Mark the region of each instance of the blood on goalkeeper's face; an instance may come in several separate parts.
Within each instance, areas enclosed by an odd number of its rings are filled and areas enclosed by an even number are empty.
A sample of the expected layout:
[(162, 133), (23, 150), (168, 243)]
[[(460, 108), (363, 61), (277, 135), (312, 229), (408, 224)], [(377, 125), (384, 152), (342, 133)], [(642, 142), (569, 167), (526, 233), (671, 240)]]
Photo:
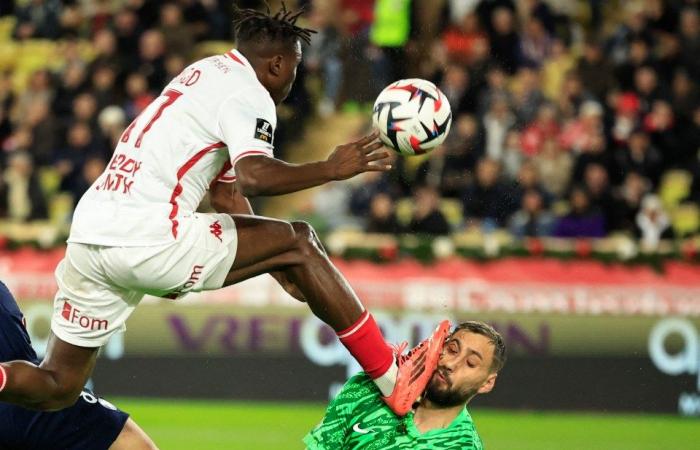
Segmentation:
[(496, 375), (490, 371), (494, 356), (494, 347), (487, 337), (464, 330), (458, 330), (445, 343), (437, 368), (425, 392), (426, 399), (437, 405), (447, 407), (466, 404), (475, 394), (489, 392), (493, 387)]

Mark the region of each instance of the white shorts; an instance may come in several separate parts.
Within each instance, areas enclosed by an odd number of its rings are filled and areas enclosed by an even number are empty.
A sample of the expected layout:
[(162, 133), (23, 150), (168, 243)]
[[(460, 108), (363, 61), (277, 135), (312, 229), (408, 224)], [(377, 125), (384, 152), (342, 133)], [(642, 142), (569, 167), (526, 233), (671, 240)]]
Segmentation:
[(175, 299), (187, 293), (221, 288), (234, 261), (237, 249), (237, 234), (233, 219), (227, 214), (195, 214), (180, 221), (181, 232), (174, 243), (149, 247), (110, 247), (86, 244), (68, 243), (65, 257), (58, 265), (55, 272), (58, 288), (55, 298), (51, 329), (56, 336), (70, 344), (86, 347), (96, 347), (104, 345), (113, 333), (125, 330), (125, 321), (145, 294)]

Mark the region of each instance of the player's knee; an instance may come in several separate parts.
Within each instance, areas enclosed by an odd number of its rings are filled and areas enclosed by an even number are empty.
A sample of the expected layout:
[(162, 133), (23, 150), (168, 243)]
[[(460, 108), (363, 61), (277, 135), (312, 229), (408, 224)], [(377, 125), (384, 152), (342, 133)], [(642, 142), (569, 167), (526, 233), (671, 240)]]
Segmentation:
[(300, 221), (295, 221), (291, 223), (294, 230), (295, 237), (297, 246), (305, 256), (312, 256), (320, 254), (321, 252), (316, 234), (312, 226), (306, 222)]

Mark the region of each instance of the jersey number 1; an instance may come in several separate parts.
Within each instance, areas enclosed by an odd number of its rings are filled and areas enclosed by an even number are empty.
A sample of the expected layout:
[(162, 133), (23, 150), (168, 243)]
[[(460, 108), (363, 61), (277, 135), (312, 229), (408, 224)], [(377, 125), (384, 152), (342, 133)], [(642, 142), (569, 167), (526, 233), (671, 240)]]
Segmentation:
[[(138, 136), (134, 145), (136, 148), (140, 148), (143, 139), (146, 134), (160, 117), (165, 109), (173, 104), (183, 93), (172, 89), (168, 89), (157, 99), (159, 100), (163, 98), (166, 100), (162, 103), (161, 103), (156, 112), (141, 131)], [(121, 142), (126, 143), (129, 139), (132, 131), (141, 115), (139, 115), (131, 123), (124, 132), (121, 138)]]

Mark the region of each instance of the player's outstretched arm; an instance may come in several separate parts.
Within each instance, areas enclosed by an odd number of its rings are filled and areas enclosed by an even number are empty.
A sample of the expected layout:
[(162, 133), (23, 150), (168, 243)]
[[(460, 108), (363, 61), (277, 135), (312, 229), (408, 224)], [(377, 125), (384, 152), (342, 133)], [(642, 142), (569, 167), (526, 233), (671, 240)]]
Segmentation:
[(11, 403), (30, 409), (36, 409), (45, 411), (58, 410), (72, 405), (78, 398), (95, 364), (98, 348), (87, 348), (74, 346), (59, 339), (52, 334), (50, 339), (46, 357), (39, 367), (26, 361), (14, 361), (1, 363), (6, 379), (0, 385), (5, 385), (0, 392), (0, 401)]
[(267, 196), (287, 194), (334, 181), (347, 179), (362, 173), (370, 171), (387, 171), (392, 168), (386, 161), (390, 154), (385, 151), (378, 151), (384, 144), (376, 140), (379, 135), (375, 132), (356, 141), (336, 147), (327, 160), (303, 164), (291, 164), (277, 159), (264, 156), (249, 156), (238, 161), (235, 168), (237, 177), (236, 184), (239, 191), (246, 197), (255, 196)]

